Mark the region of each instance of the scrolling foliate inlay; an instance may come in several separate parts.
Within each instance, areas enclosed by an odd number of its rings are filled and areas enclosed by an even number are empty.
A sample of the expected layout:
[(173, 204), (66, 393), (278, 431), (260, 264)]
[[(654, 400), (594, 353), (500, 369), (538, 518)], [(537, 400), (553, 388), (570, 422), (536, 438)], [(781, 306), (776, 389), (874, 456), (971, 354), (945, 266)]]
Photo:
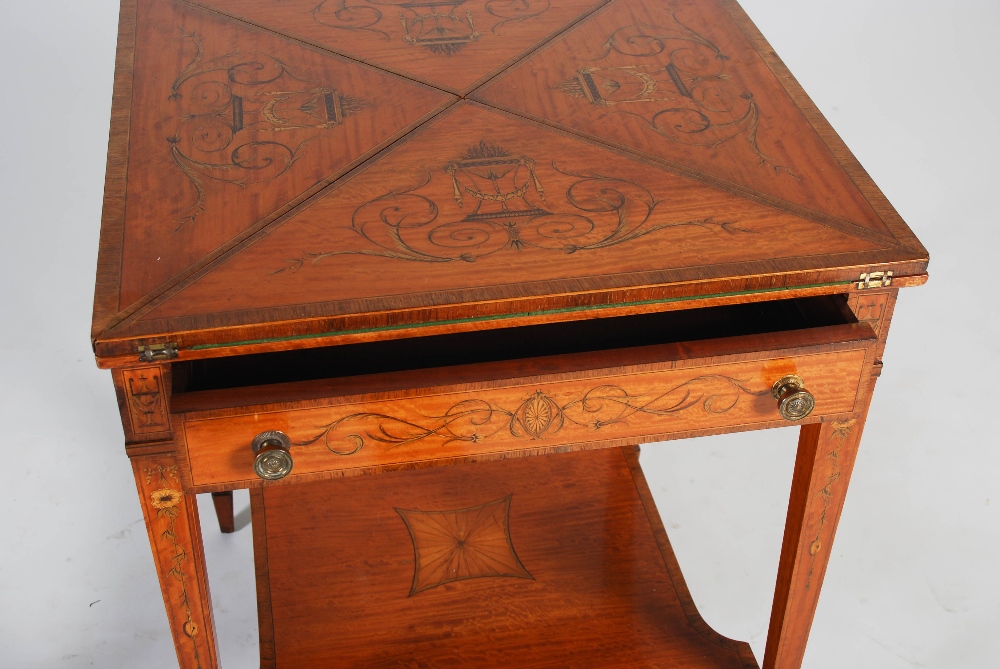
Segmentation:
[(752, 93), (737, 85), (728, 71), (729, 59), (713, 42), (684, 25), (671, 9), (672, 26), (637, 24), (625, 26), (613, 32), (590, 60), (593, 64), (578, 69), (573, 77), (561, 82), (557, 88), (564, 94), (583, 99), (589, 104), (606, 107), (612, 112), (640, 119), (646, 127), (669, 141), (713, 148), (740, 137), (747, 143), (762, 165), (798, 179), (790, 169), (776, 163), (760, 150), (757, 140), (760, 111)]
[(535, 391), (512, 410), (485, 399), (468, 399), (454, 404), (443, 415), (428, 417), (420, 422), (380, 413), (362, 412), (349, 414), (323, 426), (317, 434), (295, 445), (304, 446), (322, 441), (328, 450), (338, 456), (353, 456), (370, 443), (380, 444), (388, 450), (427, 440), (442, 445), (454, 442), (480, 443), (499, 436), (529, 441), (549, 438), (565, 430), (583, 430), (589, 433), (617, 424), (626, 424), (631, 416), (668, 417), (697, 407), (709, 414), (724, 414), (736, 407), (744, 395), (759, 397), (769, 395), (770, 389), (754, 390), (742, 381), (723, 375), (702, 375), (688, 380), (663, 392), (633, 394), (618, 385), (600, 385), (568, 402), (561, 403), (541, 390)]
[[(203, 60), (203, 44), (197, 34), (182, 32), (183, 36), (194, 46), (195, 56), (172, 84), (169, 100), (176, 104), (178, 120), (174, 134), (167, 138), (172, 160), (186, 176), (195, 190), (194, 202), (178, 222), (178, 227), (194, 222), (205, 209), (205, 182), (210, 179), (242, 187), (252, 183), (266, 183), (286, 173), (300, 157), (303, 148), (323, 132), (341, 125), (344, 119), (368, 107), (365, 101), (342, 93), (330, 82), (317, 82), (294, 73), (278, 58), (258, 52), (243, 53), (238, 49), (218, 58)], [(283, 133), (303, 130), (316, 132), (303, 138), (298, 132), (294, 143), (284, 138)]]
[[(516, 156), (502, 147), (481, 142), (434, 172), (428, 172), (412, 187), (393, 190), (363, 204), (353, 212), (350, 229), (368, 244), (366, 248), (307, 251), (288, 265), (273, 272), (296, 271), (330, 257), (342, 255), (366, 255), (420, 262), (472, 262), (504, 251), (521, 251), (528, 248), (567, 253), (596, 250), (632, 241), (661, 230), (696, 227), (729, 235), (754, 232), (734, 222), (709, 219), (658, 221), (658, 208), (667, 202), (640, 184), (620, 178), (563, 168), (554, 161), (545, 164), (525, 155)], [(438, 202), (422, 193), (435, 179), (448, 178), (455, 204)], [(573, 180), (561, 194), (545, 190), (546, 175)]]
[(186, 501), (184, 494), (173, 486), (179, 486), (178, 466), (174, 465), (165, 467), (159, 466), (143, 469), (147, 487), (156, 487), (149, 495), (149, 504), (155, 511), (155, 516), (158, 528), (150, 527), (151, 532), (157, 528), (160, 532), (159, 539), (169, 547), (171, 552), (167, 576), (176, 586), (176, 595), (184, 613), (181, 629), (184, 635), (192, 640), (193, 658), (196, 669), (201, 669), (202, 665), (199, 649), (200, 644), (197, 638), (201, 630), (195, 619), (189, 587), (191, 578), (185, 568), (190, 558), (179, 536), (178, 519), (182, 512), (182, 506)]
[(312, 10), (312, 17), (319, 24), (334, 29), (370, 33), (373, 37), (388, 42), (397, 39), (408, 45), (422, 48), (430, 53), (448, 56), (458, 53), (468, 45), (484, 37), (476, 25), (489, 24), (488, 34), (498, 36), (502, 27), (510, 23), (524, 21), (541, 15), (550, 8), (550, 0), (488, 0), (483, 7), (485, 13), (478, 18), (467, 0), (444, 0), (436, 2), (385, 0), (325, 0)]
[(513, 577), (534, 580), (517, 556), (510, 536), (509, 517), (512, 494), (485, 504), (462, 509), (445, 511), (423, 511), (396, 509), (409, 531), (414, 549), (414, 575), (409, 596), (448, 583), (477, 578)]

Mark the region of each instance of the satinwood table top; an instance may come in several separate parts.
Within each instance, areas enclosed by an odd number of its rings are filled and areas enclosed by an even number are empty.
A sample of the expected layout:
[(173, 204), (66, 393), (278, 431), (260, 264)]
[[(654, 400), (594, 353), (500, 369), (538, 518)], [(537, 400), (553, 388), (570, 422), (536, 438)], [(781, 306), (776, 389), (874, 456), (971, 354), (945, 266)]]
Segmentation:
[(136, 355), (137, 345), (172, 342), (188, 357), (378, 338), (675, 308), (692, 300), (749, 299), (784, 291), (842, 290), (862, 272), (892, 270), (897, 278), (925, 274), (928, 254), (732, 0), (191, 0), (123, 0), (93, 332), (98, 358), (107, 364)]

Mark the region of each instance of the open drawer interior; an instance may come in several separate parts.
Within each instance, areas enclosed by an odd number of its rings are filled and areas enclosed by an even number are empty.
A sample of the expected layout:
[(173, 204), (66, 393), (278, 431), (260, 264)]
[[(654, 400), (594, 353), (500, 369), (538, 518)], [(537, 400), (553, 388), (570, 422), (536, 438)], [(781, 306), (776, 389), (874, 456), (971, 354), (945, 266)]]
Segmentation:
[(719, 306), (706, 308), (468, 332), (231, 357), (212, 358), (174, 363), (174, 396), (192, 394), (206, 397), (215, 391), (412, 371), (484, 364), (539, 357), (600, 352), (675, 343), (811, 329), (858, 322), (842, 294)]

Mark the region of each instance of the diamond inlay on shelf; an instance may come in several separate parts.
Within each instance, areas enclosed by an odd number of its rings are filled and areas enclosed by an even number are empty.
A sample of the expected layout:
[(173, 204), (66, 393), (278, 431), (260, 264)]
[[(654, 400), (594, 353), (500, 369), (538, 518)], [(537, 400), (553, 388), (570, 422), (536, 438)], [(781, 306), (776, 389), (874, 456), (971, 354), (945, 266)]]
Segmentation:
[(275, 667), (396, 667), (415, 662), (428, 667), (492, 667), (514, 669), (529, 667), (688, 667), (692, 669), (757, 669), (748, 645), (722, 638), (698, 618), (653, 507), (634, 452), (612, 448), (548, 456), (452, 465), (261, 488), (252, 495), (254, 530), (267, 541), (258, 543), (258, 586), (270, 595), (262, 601), (261, 646)]
[(451, 582), (476, 578), (503, 577), (532, 578), (517, 556), (510, 536), (509, 519), (512, 494), (492, 502), (468, 508), (450, 511), (420, 511), (396, 509), (406, 525), (413, 542), (415, 560), (414, 575), (410, 595)]

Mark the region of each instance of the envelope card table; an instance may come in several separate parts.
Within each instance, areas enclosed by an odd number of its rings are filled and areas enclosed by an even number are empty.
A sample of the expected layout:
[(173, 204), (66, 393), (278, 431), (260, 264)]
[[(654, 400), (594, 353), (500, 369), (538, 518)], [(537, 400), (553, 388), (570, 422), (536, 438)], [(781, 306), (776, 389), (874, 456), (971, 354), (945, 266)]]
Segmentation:
[(262, 667), (628, 667), (745, 668), (758, 666), (748, 644), (720, 637), (698, 616), (639, 467), (639, 443), (799, 424), (800, 436), (763, 667), (800, 667), (899, 288), (925, 282), (928, 254), (733, 0), (123, 0), (92, 335), (98, 365), (112, 370), (125, 436), (180, 667), (205, 669), (219, 665), (195, 493), (213, 493), (222, 531), (233, 531), (232, 489), (250, 488)]

